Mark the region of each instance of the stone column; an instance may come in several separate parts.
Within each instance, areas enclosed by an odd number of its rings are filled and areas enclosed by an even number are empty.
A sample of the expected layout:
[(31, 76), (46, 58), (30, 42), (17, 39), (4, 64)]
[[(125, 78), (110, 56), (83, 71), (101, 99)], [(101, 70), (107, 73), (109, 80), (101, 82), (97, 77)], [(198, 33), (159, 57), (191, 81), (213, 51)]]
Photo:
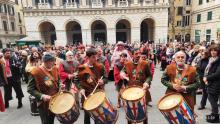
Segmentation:
[(23, 5), (23, 7), (28, 7), (27, 2), (27, 0), (22, 0), (24, 1), (21, 1)]
[(88, 44), (86, 45), (91, 45), (92, 44), (91, 35), (91, 29), (82, 29), (82, 36), (83, 44), (85, 45)]
[(114, 28), (110, 28), (108, 29), (107, 30), (107, 43), (114, 44), (116, 43), (116, 29)]
[(67, 36), (65, 30), (56, 30), (56, 34), (57, 40), (55, 41), (55, 45), (58, 46), (63, 46), (67, 45)]
[(113, 5), (113, 1), (112, 0), (108, 0), (108, 6), (112, 6)]
[[(27, 6), (29, 7), (33, 7), (33, 5), (35, 5), (36, 7), (35, 2), (35, 0), (27, 0)], [(34, 3), (34, 4), (33, 4), (33, 3)]]
[(138, 0), (134, 0), (134, 5), (138, 4)]
[(81, 7), (86, 7), (86, 0), (81, 0)]
[(58, 8), (61, 6), (61, 0), (54, 0), (55, 2), (54, 3), (57, 9)]
[(132, 27), (131, 30), (131, 43), (136, 42), (140, 42), (140, 27)]
[(138, 0), (134, 0), (134, 3), (130, 5), (133, 6), (140, 6), (140, 4)]

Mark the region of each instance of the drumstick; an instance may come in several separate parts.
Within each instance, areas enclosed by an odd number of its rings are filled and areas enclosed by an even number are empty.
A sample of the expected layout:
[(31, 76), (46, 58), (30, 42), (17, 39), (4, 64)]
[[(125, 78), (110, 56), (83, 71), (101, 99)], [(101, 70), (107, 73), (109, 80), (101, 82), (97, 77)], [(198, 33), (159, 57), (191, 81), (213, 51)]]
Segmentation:
[(86, 99), (88, 98), (84, 95), (86, 94), (83, 94), (84, 98)]
[[(99, 84), (99, 80), (96, 86), (91, 94), (93, 94), (97, 88)], [(99, 79), (100, 81), (103, 77), (103, 76)]]

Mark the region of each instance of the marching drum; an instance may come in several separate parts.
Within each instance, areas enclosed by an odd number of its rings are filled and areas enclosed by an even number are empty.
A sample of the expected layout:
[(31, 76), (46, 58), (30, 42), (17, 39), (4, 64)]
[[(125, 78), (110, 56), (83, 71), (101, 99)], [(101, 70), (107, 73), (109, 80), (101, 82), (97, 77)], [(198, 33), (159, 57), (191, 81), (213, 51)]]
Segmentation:
[(141, 87), (137, 86), (131, 86), (127, 88), (122, 90), (121, 92), (121, 96), (123, 103), (124, 109), (126, 113), (126, 118), (130, 121), (134, 123), (138, 123), (143, 121), (147, 119), (147, 109), (145, 97), (145, 92)]
[(59, 92), (52, 97), (49, 103), (49, 108), (51, 112), (55, 114), (57, 118), (60, 122), (61, 123), (74, 123), (78, 118), (80, 114), (79, 111), (79, 109), (75, 101), (73, 94), (67, 91), (61, 91), (63, 92)]
[(93, 119), (94, 119), (96, 123), (101, 124), (115, 124), (117, 120), (118, 116), (118, 111), (113, 107), (111, 103), (106, 97), (106, 95), (104, 91), (98, 91), (91, 95), (84, 101), (83, 108), (91, 114)]
[(182, 95), (178, 93), (170, 93), (172, 94), (168, 94), (161, 98), (157, 106), (160, 111), (169, 123), (170, 124), (196, 124), (196, 123), (193, 112), (192, 112), (190, 108), (187, 104)]
[(29, 97), (30, 102), (31, 114), (33, 116), (38, 116), (39, 114), (37, 106), (37, 101), (35, 97), (31, 95)]

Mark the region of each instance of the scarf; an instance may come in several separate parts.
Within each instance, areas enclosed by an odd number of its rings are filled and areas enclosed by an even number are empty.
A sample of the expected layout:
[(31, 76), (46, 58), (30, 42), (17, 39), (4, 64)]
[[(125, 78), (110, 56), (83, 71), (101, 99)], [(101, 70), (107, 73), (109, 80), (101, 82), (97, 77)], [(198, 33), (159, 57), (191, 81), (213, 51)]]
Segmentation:
[(215, 57), (210, 57), (208, 64), (205, 70), (204, 77), (208, 75), (209, 71), (212, 66), (212, 64), (219, 58), (217, 57), (213, 58)]

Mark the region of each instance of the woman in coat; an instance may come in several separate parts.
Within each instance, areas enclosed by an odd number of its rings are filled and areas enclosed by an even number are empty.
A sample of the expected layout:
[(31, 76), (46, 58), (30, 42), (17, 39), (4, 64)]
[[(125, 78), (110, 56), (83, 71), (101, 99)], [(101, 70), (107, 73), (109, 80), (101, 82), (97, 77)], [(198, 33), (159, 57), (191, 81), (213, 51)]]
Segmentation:
[(203, 80), (205, 70), (209, 61), (209, 51), (205, 50), (207, 51), (203, 51), (201, 54), (201, 60), (199, 61), (197, 67), (196, 65), (197, 69), (197, 73), (198, 72), (201, 84), (201, 87), (200, 87), (202, 90), (202, 98), (200, 104), (200, 108), (199, 106), (198, 110), (202, 110), (205, 109), (206, 103), (208, 98), (207, 89), (207, 88)]
[(211, 55), (210, 59), (209, 57), (209, 62), (205, 70), (205, 72), (203, 80), (207, 86), (208, 99), (209, 99), (211, 105), (212, 111), (213, 112), (209, 115), (207, 115), (207, 122), (214, 123), (218, 123), (219, 121), (219, 115), (218, 106), (217, 101), (218, 103), (218, 97), (220, 94), (220, 81), (219, 83), (220, 77), (220, 49), (218, 45), (214, 45), (212, 46), (211, 46), (209, 51)]

